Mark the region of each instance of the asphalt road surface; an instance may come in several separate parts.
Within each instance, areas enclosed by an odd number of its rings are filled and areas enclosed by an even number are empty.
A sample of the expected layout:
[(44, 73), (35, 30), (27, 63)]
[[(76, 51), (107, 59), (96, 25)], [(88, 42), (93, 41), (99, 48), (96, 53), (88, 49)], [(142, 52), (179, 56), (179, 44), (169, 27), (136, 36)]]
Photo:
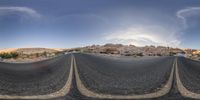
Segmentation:
[(188, 90), (193, 92), (196, 93), (200, 93), (200, 61), (191, 60), (186, 58), (179, 58), (178, 61), (178, 65), (180, 78), (183, 84)]
[[(132, 94), (146, 94), (158, 91), (165, 85), (168, 80), (173, 67), (174, 62), (176, 57), (141, 57), (137, 58), (129, 57), (113, 57), (96, 55), (75, 53), (74, 56), (76, 60), (74, 63), (76, 63), (78, 69), (78, 73), (82, 82), (87, 88), (93, 92), (106, 94), (117, 95), (122, 95), (126, 96)], [(69, 87), (70, 89), (68, 93), (64, 93), (64, 96), (59, 96), (48, 100), (105, 100), (97, 98), (89, 97), (82, 94), (79, 89), (77, 83), (75, 71), (75, 64), (73, 64), (73, 73), (71, 74), (72, 70), (70, 72), (71, 62), (71, 54), (61, 56), (48, 60), (32, 63), (21, 64), (7, 63), (0, 63), (0, 99), (2, 95), (17, 96), (30, 96), (45, 95), (59, 91), (68, 82), (72, 83)], [(199, 74), (200, 72), (200, 62), (184, 58), (178, 58), (178, 68), (180, 79), (184, 86), (190, 91), (200, 94), (199, 90), (200, 90), (199, 80), (200, 78)], [(182, 96), (177, 88), (177, 83), (176, 74), (174, 74), (172, 87), (170, 87), (170, 91), (166, 94), (162, 96), (154, 98), (140, 99), (130, 99), (133, 100), (195, 100), (190, 98)], [(67, 81), (72, 75), (72, 81)]]
[(64, 85), (66, 83), (70, 68), (71, 60), (71, 55), (63, 55), (65, 56), (60, 56), (55, 58), (43, 61), (32, 63), (20, 64), (4, 63), (0, 63), (0, 94), (3, 95), (16, 95), (20, 96), (31, 95), (40, 95), (52, 93), (57, 91), (61, 89)]
[(174, 57), (143, 57), (139, 58), (127, 57), (109, 57), (97, 56), (85, 54), (80, 54), (76, 53), (78, 54), (74, 54), (75, 56), (79, 74), (82, 82), (88, 89), (95, 92), (100, 93), (119, 95), (140, 94), (145, 94), (155, 92), (159, 90), (165, 85), (169, 78), (170, 73), (172, 68), (173, 68)]

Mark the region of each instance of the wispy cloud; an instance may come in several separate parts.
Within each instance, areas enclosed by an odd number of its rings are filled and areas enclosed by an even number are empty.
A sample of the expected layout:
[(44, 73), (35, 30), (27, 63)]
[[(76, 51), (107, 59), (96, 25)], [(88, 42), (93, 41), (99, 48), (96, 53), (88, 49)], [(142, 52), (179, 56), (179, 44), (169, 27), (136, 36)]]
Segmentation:
[(35, 18), (40, 18), (41, 16), (38, 12), (33, 9), (26, 7), (0, 7), (0, 15), (2, 15), (14, 13), (18, 13), (22, 14)]
[(160, 26), (147, 26), (143, 25), (141, 26), (134, 26), (126, 29), (113, 32), (109, 33), (110, 34), (105, 35), (104, 39), (110, 42), (120, 43), (127, 44), (133, 44), (138, 46), (153, 45), (171, 46), (174, 47), (178, 46), (180, 43), (180, 42), (177, 38), (177, 34), (172, 30), (170, 31)]
[(177, 10), (176, 16), (181, 19), (183, 24), (184, 28), (187, 28), (188, 27), (187, 22), (187, 17), (188, 17), (192, 16), (196, 14), (200, 14), (200, 7), (187, 7), (189, 8), (182, 9), (178, 11)]
[[(143, 25), (137, 24), (133, 26), (129, 26), (124, 29), (111, 32), (106, 34), (104, 37), (105, 40), (111, 42), (127, 44), (133, 44), (138, 46), (153, 45), (171, 46), (174, 47), (180, 46), (181, 42), (181, 40), (180, 38), (185, 29), (188, 28), (189, 24), (188, 25), (189, 19), (189, 17), (200, 15), (200, 7), (189, 7), (187, 8), (178, 10), (176, 13), (176, 17), (180, 19), (181, 20), (181, 24), (177, 23), (177, 25), (173, 25), (178, 27), (171, 27), (168, 25), (170, 27), (166, 27), (166, 24), (167, 23), (155, 24), (148, 25), (142, 24)], [(180, 24), (184, 26), (179, 26)]]

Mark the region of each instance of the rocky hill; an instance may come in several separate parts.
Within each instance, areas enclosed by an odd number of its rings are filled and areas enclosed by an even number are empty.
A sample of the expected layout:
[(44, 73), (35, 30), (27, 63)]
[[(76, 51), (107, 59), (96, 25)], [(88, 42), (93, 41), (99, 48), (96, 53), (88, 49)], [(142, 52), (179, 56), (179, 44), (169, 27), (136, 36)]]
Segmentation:
[(113, 54), (117, 55), (134, 56), (165, 56), (181, 54), (185, 54), (184, 50), (177, 48), (168, 47), (160, 46), (150, 46), (138, 47), (134, 45), (130, 45), (114, 44), (107, 44), (103, 45), (93, 45), (80, 48), (76, 48), (73, 50), (80, 50), (82, 52), (96, 53), (105, 54)]

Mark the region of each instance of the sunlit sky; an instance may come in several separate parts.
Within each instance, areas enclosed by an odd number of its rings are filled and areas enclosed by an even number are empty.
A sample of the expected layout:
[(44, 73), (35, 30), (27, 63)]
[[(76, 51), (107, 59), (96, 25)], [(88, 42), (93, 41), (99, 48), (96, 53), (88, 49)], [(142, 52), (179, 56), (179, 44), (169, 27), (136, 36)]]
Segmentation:
[(0, 48), (36, 47), (65, 48), (85, 46), (87, 45), (98, 44), (113, 43), (132, 44), (137, 46), (152, 45), (158, 45), (175, 47), (200, 49), (200, 0), (0, 0)]

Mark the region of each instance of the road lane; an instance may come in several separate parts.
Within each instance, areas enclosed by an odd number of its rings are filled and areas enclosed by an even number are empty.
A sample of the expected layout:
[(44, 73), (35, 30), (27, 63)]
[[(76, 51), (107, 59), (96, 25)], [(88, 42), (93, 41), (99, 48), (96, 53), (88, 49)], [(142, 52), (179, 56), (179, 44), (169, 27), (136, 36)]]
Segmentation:
[(199, 85), (200, 81), (200, 61), (190, 60), (192, 59), (182, 58), (182, 57), (178, 59), (179, 77), (180, 76), (181, 81), (186, 88), (190, 91), (192, 92), (199, 93), (200, 95), (200, 83)]
[[(69, 85), (68, 78), (68, 76), (71, 75), (70, 72), (72, 72), (72, 70), (70, 70), (71, 64), (71, 55), (63, 55), (65, 56), (60, 56), (52, 59), (33, 63), (22, 64), (6, 63), (0, 63), (0, 98), (6, 97), (11, 98), (21, 98), (20, 96), (27, 98), (31, 97), (38, 98), (35, 96), (40, 95), (39, 97), (44, 98), (46, 97), (41, 95), (43, 95), (52, 94), (48, 97), (53, 97), (53, 95), (60, 90), (66, 85), (66, 81)], [(55, 93), (53, 94), (50, 93)]]
[(200, 76), (199, 78), (200, 72), (199, 74), (200, 68), (200, 61), (193, 60), (181, 57), (180, 56), (177, 60), (176, 65), (176, 75), (177, 87), (182, 96), (189, 98), (198, 99), (200, 99), (200, 91), (199, 93), (200, 86), (199, 84), (200, 80), (199, 82)]
[(84, 54), (74, 54), (75, 56), (78, 69), (80, 76), (80, 78), (86, 88), (97, 93), (101, 93), (117, 95), (126, 95), (135, 94), (135, 95), (152, 93), (157, 91), (164, 86), (169, 78), (174, 59), (171, 57), (149, 58), (130, 58), (124, 57), (126, 58), (121, 58), (121, 57), (113, 59), (105, 57), (101, 57)]

